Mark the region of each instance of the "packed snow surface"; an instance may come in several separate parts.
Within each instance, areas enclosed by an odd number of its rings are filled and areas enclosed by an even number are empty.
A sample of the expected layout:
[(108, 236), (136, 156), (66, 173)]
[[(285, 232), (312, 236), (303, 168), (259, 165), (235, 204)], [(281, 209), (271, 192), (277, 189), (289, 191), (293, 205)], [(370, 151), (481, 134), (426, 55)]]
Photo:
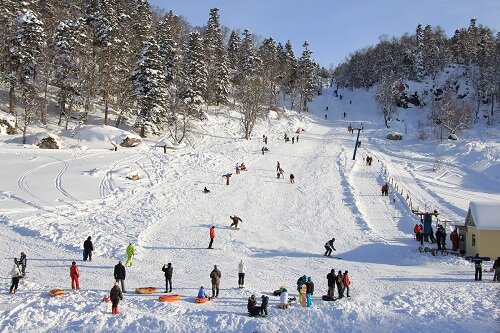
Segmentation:
[[(228, 109), (209, 109), (208, 118), (182, 146), (174, 147), (167, 138), (144, 142), (137, 147), (112, 149), (128, 132), (94, 125), (57, 133), (64, 143), (62, 150), (42, 150), (33, 145), (22, 145), (19, 139), (0, 133), (0, 167), (3, 173), (0, 191), (0, 225), (3, 279), (3, 292), (0, 297), (0, 332), (423, 332), (499, 332), (499, 285), (492, 282), (492, 273), (484, 273), (482, 282), (474, 282), (472, 264), (461, 258), (420, 253), (411, 231), (418, 220), (407, 206), (406, 195), (411, 196), (412, 204), (422, 211), (438, 210), (441, 218), (463, 224), (470, 200), (500, 202), (499, 129), (483, 125), (476, 131), (468, 131), (457, 141), (419, 140), (411, 112), (393, 132), (403, 133), (403, 140), (390, 142), (370, 93), (342, 91), (343, 101), (333, 97), (330, 88), (312, 102), (307, 115), (288, 111), (260, 119), (250, 140), (243, 140), (238, 113)], [(128, 243), (135, 243), (137, 254), (125, 280), (127, 292), (119, 306), (120, 315), (111, 315), (111, 305), (100, 300), (113, 287), (113, 265), (124, 258)], [(277, 309), (278, 299), (271, 292), (285, 284), (291, 296), (297, 296), (295, 281), (305, 273), (316, 283), (312, 309), (293, 304), (288, 310)], [(332, 269), (350, 271), (352, 297), (330, 302), (320, 300), (327, 290), (326, 276)], [(193, 303), (200, 285), (211, 291), (209, 275), (215, 264), (222, 272), (220, 299), (203, 304)], [(28, 255), (27, 275), (16, 294), (9, 294), (9, 271), (22, 250)], [(164, 303), (157, 300), (164, 288), (162, 266), (170, 261), (174, 266), (173, 291), (181, 295), (180, 302)], [(245, 305), (251, 295), (270, 295), (269, 318), (249, 318)], [(74, 259), (81, 269), (80, 291), (70, 290), (69, 266)], [(82, 244), (91, 235), (95, 248), (93, 261), (82, 262)], [(347, 131), (348, 123), (360, 129), (361, 145), (353, 161), (353, 151), (356, 135)], [(333, 258), (323, 257), (325, 242), (335, 236), (336, 251)], [(247, 265), (244, 290), (237, 287), (239, 260)], [(134, 288), (156, 286), (160, 292), (152, 295), (136, 295)], [(298, 127), (303, 129), (297, 143), (284, 143), (283, 134), (294, 135)], [(210, 226), (216, 226), (215, 250), (207, 250)], [(230, 214), (241, 218), (240, 231), (230, 230)], [(65, 296), (49, 297), (48, 291), (54, 288), (65, 288)], [(249, 169), (236, 176), (234, 166), (243, 161)], [(379, 195), (381, 184), (390, 183), (389, 197)], [(276, 179), (277, 160), (285, 171), (285, 179)], [(262, 135), (267, 135), (269, 152), (262, 156)], [(374, 157), (371, 167), (364, 163), (366, 155)], [(233, 173), (228, 187), (222, 174)], [(289, 182), (289, 173), (295, 174), (295, 185)], [(205, 185), (212, 193), (201, 192)], [(135, 174), (139, 180), (128, 179)]]

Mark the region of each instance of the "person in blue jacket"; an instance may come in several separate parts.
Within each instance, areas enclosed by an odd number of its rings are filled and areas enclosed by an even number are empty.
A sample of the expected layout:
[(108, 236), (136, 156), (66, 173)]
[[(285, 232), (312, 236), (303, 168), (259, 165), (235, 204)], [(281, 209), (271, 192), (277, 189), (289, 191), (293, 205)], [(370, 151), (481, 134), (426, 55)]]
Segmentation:
[(204, 287), (202, 285), (199, 290), (198, 295), (197, 297), (200, 298), (209, 298), (205, 291)]

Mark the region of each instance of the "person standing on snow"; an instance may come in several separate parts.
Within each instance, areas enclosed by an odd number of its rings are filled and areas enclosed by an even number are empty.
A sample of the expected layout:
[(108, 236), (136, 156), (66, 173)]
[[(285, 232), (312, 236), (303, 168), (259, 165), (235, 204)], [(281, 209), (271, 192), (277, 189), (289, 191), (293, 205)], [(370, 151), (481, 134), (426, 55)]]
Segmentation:
[(335, 269), (332, 269), (330, 273), (328, 273), (326, 277), (328, 282), (328, 290), (327, 294), (329, 297), (333, 299), (334, 297), (334, 293), (336, 280)]
[(500, 257), (498, 257), (494, 262), (493, 266), (494, 274), (493, 281), (500, 282)]
[[(173, 268), (171, 263), (167, 263), (169, 264), (164, 265), (162, 269), (162, 270), (165, 274), (166, 286), (165, 292), (172, 292), (172, 282)], [(169, 287), (170, 284), (170, 289)]]
[(127, 258), (126, 265), (127, 267), (131, 267), (132, 265), (133, 256), (135, 255), (135, 248), (133, 244), (131, 243), (130, 242), (128, 246), (126, 249)]
[(112, 313), (116, 315), (119, 314), (118, 307), (119, 301), (123, 299), (123, 295), (118, 282), (115, 282), (115, 283), (110, 292), (110, 297), (112, 304)]
[(337, 275), (336, 278), (336, 282), (338, 293), (338, 298), (343, 298), (343, 276), (341, 270), (339, 270)]
[(475, 272), (475, 281), (481, 281), (482, 279), (482, 259), (480, 258), (478, 252), (472, 260), (474, 262)]
[(238, 277), (238, 282), (239, 288), (244, 288), (244, 276), (245, 278), (246, 267), (243, 261), (244, 260), (241, 260), (238, 266), (238, 272), (239, 270)]
[(346, 290), (346, 296), (349, 297), (350, 297), (349, 292), (350, 280), (347, 269), (344, 273), (343, 278), (343, 282), (344, 290)]
[(92, 253), (94, 249), (93, 244), (91, 240), (91, 236), (87, 236), (89, 237), (84, 241), (83, 248), (84, 246), (83, 255), (83, 261), (87, 261), (87, 258), (90, 262), (92, 259)]
[(126, 270), (121, 261), (119, 261), (118, 264), (115, 265), (114, 270), (114, 275), (115, 281), (121, 283), (121, 289), (123, 293), (126, 293), (125, 289), (124, 282), (126, 275)]
[(306, 287), (307, 285), (306, 294), (306, 299), (307, 307), (312, 307), (313, 303), (312, 300), (312, 296), (314, 292), (314, 284), (311, 277), (308, 277), (307, 280)]
[(80, 275), (78, 266), (77, 266), (75, 261), (73, 261), (71, 266), (70, 269), (71, 285), (72, 289), (80, 290), (79, 283), (79, 277)]
[(290, 174), (289, 179), (290, 177), (290, 183), (293, 184), (294, 184), (294, 178), (295, 180), (294, 174)]
[(243, 221), (241, 219), (241, 218), (235, 215), (234, 216), (230, 216), (230, 218), (233, 222), (231, 223), (230, 227), (235, 226), (233, 227), (238, 228), (238, 223)]
[(457, 228), (455, 227), (454, 231), (450, 233), (450, 239), (452, 243), (452, 249), (453, 251), (457, 251), (459, 247), (458, 244), (459, 246), (458, 242), (459, 240)]
[(212, 226), (210, 229), (210, 242), (208, 248), (208, 249), (212, 249), (213, 242), (215, 237), (215, 226)]
[(280, 163), (281, 162), (277, 161), (276, 170), (278, 172), (280, 171), (281, 165), (280, 167)]
[(24, 278), (26, 273), (27, 260), (27, 256), (26, 256), (25, 252), (21, 252), (19, 260), (15, 261), (16, 263), (16, 265), (20, 266), (21, 272), (22, 272), (22, 276), (20, 277)]
[(15, 263), (10, 272), (11, 280), (10, 293), (16, 293), (16, 292), (18, 288), (19, 281), (22, 275), (22, 273), (18, 266), (16, 262), (16, 259), (14, 259)]
[(288, 309), (288, 294), (287, 289), (283, 289), (280, 294), (280, 303), (278, 307), (284, 309)]
[(335, 238), (332, 238), (332, 239), (326, 242), (324, 246), (326, 250), (324, 256), (331, 256), (332, 250), (334, 250), (336, 251), (333, 244), (335, 240)]
[(268, 316), (267, 308), (269, 300), (269, 297), (265, 295), (263, 295), (261, 296), (262, 302), (261, 300), (260, 314), (261, 316), (266, 317)]
[(220, 284), (221, 274), (220, 270), (217, 269), (217, 265), (214, 265), (214, 268), (210, 275), (212, 286), (212, 298), (218, 298), (219, 296), (219, 288)]
[(297, 290), (299, 293), (299, 303), (302, 303), (302, 299), (301, 286), (307, 282), (307, 278), (305, 274), (298, 279), (296, 283), (297, 285)]

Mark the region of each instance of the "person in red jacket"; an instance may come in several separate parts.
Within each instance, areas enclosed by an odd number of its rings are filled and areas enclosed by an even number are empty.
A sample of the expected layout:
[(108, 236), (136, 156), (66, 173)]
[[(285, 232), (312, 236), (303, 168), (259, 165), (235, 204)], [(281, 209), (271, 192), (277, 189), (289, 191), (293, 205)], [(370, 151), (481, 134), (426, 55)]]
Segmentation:
[(210, 229), (210, 242), (208, 248), (208, 249), (212, 249), (213, 242), (215, 237), (215, 226), (212, 226)]
[(348, 275), (348, 271), (346, 270), (343, 275), (343, 280), (344, 290), (346, 290), (346, 296), (349, 297), (350, 297), (349, 293), (350, 279)]
[(417, 241), (420, 241), (420, 237), (421, 231), (419, 224), (416, 224), (414, 228), (414, 230), (415, 236)]
[(452, 243), (452, 249), (453, 251), (457, 251), (459, 247), (459, 238), (457, 229), (456, 226), (454, 230), (450, 235), (450, 239)]
[(80, 275), (78, 267), (76, 264), (77, 263), (73, 261), (71, 266), (70, 269), (71, 285), (72, 289), (76, 289), (78, 290), (80, 289), (79, 284), (79, 277)]

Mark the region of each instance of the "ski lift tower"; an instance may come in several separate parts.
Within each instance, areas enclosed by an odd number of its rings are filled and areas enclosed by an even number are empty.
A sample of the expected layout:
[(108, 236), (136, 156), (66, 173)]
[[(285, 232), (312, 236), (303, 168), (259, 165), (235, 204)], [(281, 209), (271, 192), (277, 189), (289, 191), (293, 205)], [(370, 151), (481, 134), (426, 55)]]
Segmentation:
[(357, 130), (357, 136), (354, 151), (352, 160), (355, 160), (357, 149), (359, 146), (360, 148), (361, 142), (359, 140), (360, 133), (363, 129), (363, 126), (360, 127), (352, 129), (355, 130)]

